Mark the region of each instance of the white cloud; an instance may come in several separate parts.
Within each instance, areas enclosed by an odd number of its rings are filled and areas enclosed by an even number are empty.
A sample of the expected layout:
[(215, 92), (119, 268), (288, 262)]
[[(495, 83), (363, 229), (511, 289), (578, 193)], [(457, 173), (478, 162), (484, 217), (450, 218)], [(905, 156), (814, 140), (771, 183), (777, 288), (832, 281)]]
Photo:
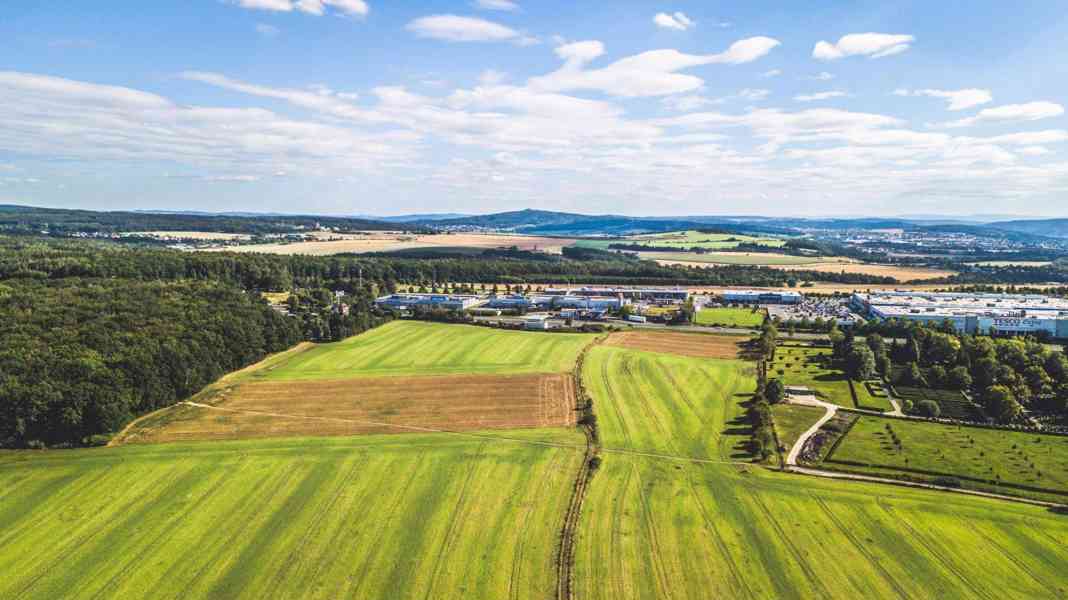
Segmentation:
[(763, 89), (746, 88), (738, 92), (737, 97), (743, 99), (753, 101), (761, 101), (766, 99), (770, 94), (770, 90)]
[(745, 88), (734, 94), (718, 98), (709, 98), (698, 95), (669, 96), (662, 99), (662, 103), (667, 109), (682, 112), (689, 112), (705, 106), (722, 105), (734, 100), (743, 100), (751, 102), (757, 102), (765, 100), (770, 94), (770, 90), (764, 89)]
[(1012, 122), (1026, 122), (1061, 116), (1065, 111), (1062, 105), (1050, 102), (1041, 101), (1023, 104), (1007, 105), (994, 108), (983, 109), (975, 116), (942, 124), (941, 127), (950, 128), (959, 128), (972, 126), (978, 124)]
[(1029, 156), (1042, 156), (1052, 153), (1049, 149), (1039, 146), (1027, 146), (1017, 150), (1018, 153)]
[(835, 75), (824, 71), (807, 78), (813, 81), (829, 81), (835, 79)]
[(794, 95), (794, 100), (800, 102), (810, 102), (826, 100), (833, 98), (845, 97), (849, 95), (841, 91), (827, 91), (823, 92), (819, 92), (811, 94)]
[(274, 26), (262, 23), (258, 23), (255, 27), (256, 32), (265, 37), (272, 37), (276, 36), (280, 33), (280, 29)]
[(406, 28), (420, 37), (453, 42), (481, 42), (508, 41), (522, 45), (535, 43), (537, 39), (524, 35), (516, 30), (506, 26), (480, 18), (443, 14), (418, 18), (407, 24)]
[(368, 4), (363, 0), (235, 0), (236, 4), (242, 8), (280, 12), (291, 12), (295, 10), (308, 14), (319, 16), (326, 14), (328, 7), (333, 8), (337, 13), (353, 16), (366, 16), (370, 10)]
[(686, 31), (697, 24), (682, 12), (676, 12), (672, 14), (660, 12), (653, 17), (653, 22), (658, 26), (662, 28), (672, 29), (680, 31)]
[(558, 47), (555, 53), (566, 61), (562, 68), (550, 74), (529, 79), (531, 87), (548, 91), (598, 90), (611, 95), (626, 97), (656, 96), (687, 92), (700, 88), (704, 81), (698, 77), (679, 73), (682, 69), (711, 64), (740, 64), (752, 62), (766, 55), (781, 43), (771, 38), (755, 37), (734, 42), (724, 53), (705, 55), (689, 55), (670, 49), (649, 51), (622, 59), (600, 69), (584, 69), (585, 65), (605, 53), (603, 45), (599, 41), (578, 42)]
[(765, 78), (771, 78), (781, 76), (783, 72), (779, 69), (771, 69), (773, 70), (766, 71), (760, 74), (760, 77)]
[(1068, 130), (1043, 130), (1045, 131), (1024, 132), (1002, 135), (991, 138), (986, 138), (988, 142), (997, 144), (1024, 145), (1043, 145), (1064, 142), (1068, 142)]
[(825, 41), (821, 41), (816, 44), (813, 50), (812, 56), (819, 60), (829, 61), (851, 56), (867, 56), (871, 58), (879, 58), (895, 55), (907, 51), (915, 40), (914, 36), (902, 34), (864, 33), (844, 35), (835, 45)]
[(953, 90), (922, 89), (918, 90), (900, 89), (894, 91), (893, 95), (905, 97), (918, 97), (923, 96), (944, 99), (948, 101), (948, 110), (953, 111), (963, 110), (991, 102), (993, 98), (989, 90), (971, 88), (967, 89)]
[(514, 11), (519, 9), (519, 5), (510, 0), (476, 0), (475, 5), (478, 8), (486, 10)]

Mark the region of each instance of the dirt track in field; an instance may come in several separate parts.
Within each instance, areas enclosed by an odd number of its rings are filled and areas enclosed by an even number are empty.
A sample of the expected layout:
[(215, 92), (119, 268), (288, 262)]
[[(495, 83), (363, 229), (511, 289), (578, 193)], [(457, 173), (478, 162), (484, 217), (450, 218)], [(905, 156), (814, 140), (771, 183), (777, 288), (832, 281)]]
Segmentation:
[(501, 376), (466, 375), (435, 377), (245, 383), (217, 398), (220, 410), (196, 407), (182, 407), (175, 418), (157, 427), (131, 431), (126, 442), (151, 443), (193, 440), (217, 440), (296, 436), (322, 436), (409, 432), (408, 426), (457, 431), (572, 426), (576, 420), (574, 380), (570, 374), (525, 374)]
[(609, 336), (605, 345), (620, 347), (644, 351), (655, 352), (702, 358), (715, 358), (734, 359), (739, 357), (740, 345), (746, 338), (696, 333), (639, 331), (617, 332)]

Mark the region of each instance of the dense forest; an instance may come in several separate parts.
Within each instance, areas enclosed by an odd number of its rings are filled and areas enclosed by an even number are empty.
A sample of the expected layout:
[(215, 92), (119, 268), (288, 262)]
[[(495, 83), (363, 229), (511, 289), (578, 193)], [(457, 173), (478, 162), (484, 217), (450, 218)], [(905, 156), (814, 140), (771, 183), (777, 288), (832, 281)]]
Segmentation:
[(278, 234), (305, 231), (321, 226), (341, 232), (376, 230), (408, 230), (431, 231), (423, 226), (382, 222), (365, 219), (321, 216), (279, 215), (233, 215), (131, 212), (121, 211), (107, 212), (67, 209), (54, 209), (0, 204), (0, 232), (23, 234), (65, 236), (75, 234), (106, 234), (145, 231), (194, 231), (257, 234)]

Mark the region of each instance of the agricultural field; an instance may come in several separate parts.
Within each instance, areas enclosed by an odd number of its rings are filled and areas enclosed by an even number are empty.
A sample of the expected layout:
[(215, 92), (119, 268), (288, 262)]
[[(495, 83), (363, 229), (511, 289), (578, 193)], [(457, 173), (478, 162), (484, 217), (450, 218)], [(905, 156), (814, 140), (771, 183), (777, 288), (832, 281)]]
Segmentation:
[(669, 265), (697, 266), (720, 265), (775, 266), (796, 266), (806, 269), (828, 264), (838, 266), (838, 270), (847, 269), (850, 262), (844, 259), (837, 260), (814, 257), (797, 256), (768, 252), (705, 252), (706, 253), (649, 251), (638, 253), (642, 259), (655, 260), (662, 264)]
[(340, 342), (319, 345), (261, 373), (262, 378), (268, 380), (341, 379), (365, 377), (459, 374), (508, 374), (542, 372), (553, 373), (565, 372), (571, 369), (583, 347), (594, 339), (588, 334), (551, 334), (503, 330), (467, 325), (449, 325), (412, 321), (395, 321)]
[(696, 247), (708, 250), (727, 250), (735, 248), (742, 243), (758, 244), (770, 248), (780, 248), (785, 245), (785, 240), (780, 238), (756, 236), (740, 234), (726, 234), (704, 233), (697, 231), (682, 231), (656, 234), (638, 235), (628, 237), (602, 240), (586, 239), (577, 241), (574, 245), (607, 250), (611, 244), (623, 244), (662, 247), (676, 247), (680, 249), (687, 249)]
[(690, 333), (637, 329), (610, 334), (605, 343), (606, 346), (680, 355), (699, 358), (736, 358), (743, 349), (742, 345), (749, 338), (735, 336), (713, 335), (701, 333)]
[(576, 429), (500, 432), (501, 439), (440, 434), (173, 444), (69, 451), (0, 452), (0, 598), (49, 600), (57, 598), (324, 598), (549, 598), (555, 592), (554, 557), (563, 516), (584, 452), (584, 438)]
[(574, 425), (576, 398), (572, 373), (582, 348), (596, 339), (593, 335), (506, 331), (473, 326), (396, 321), (338, 343), (306, 344), (227, 377), (192, 399), (192, 403), (172, 407), (140, 420), (116, 438), (115, 443), (147, 443), (303, 436), (342, 436), (359, 434), (562, 427)]
[(365, 234), (325, 234), (319, 239), (290, 243), (271, 243), (221, 247), (209, 250), (271, 254), (323, 256), (346, 253), (390, 252), (419, 249), (454, 248), (460, 247), (478, 249), (509, 248), (513, 246), (523, 250), (537, 250), (558, 254), (563, 247), (573, 245), (576, 241), (571, 238), (553, 238), (521, 235), (464, 233), (419, 235), (403, 233), (369, 232)]
[[(589, 351), (582, 375), (598, 412), (604, 460), (591, 481), (582, 514), (576, 552), (576, 598), (623, 600), (633, 598), (906, 598), (947, 597), (1010, 598), (1064, 597), (1068, 592), (1067, 551), (1061, 542), (1068, 533), (1068, 520), (1041, 508), (935, 492), (783, 474), (752, 465), (747, 447), (748, 427), (742, 417), (754, 382), (749, 365), (733, 360), (700, 359), (598, 346)], [(983, 548), (983, 560), (976, 561), (974, 548)]]
[(823, 468), (852, 470), (883, 476), (899, 477), (929, 482), (944, 477), (956, 478), (963, 487), (1034, 497), (1060, 502), (1068, 501), (1068, 437), (943, 424), (930, 422), (862, 416), (822, 464)]
[(719, 326), (737, 328), (760, 328), (764, 321), (767, 312), (763, 309), (755, 310), (747, 308), (716, 307), (718, 308), (703, 308), (695, 313), (695, 321), (697, 325)]

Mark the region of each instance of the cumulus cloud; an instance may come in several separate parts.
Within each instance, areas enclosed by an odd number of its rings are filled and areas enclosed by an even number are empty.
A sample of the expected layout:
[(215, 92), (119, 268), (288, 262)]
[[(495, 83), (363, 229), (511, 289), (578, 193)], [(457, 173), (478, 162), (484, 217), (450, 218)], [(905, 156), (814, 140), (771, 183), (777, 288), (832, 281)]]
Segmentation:
[(660, 12), (653, 17), (653, 21), (658, 27), (682, 31), (686, 31), (697, 24), (682, 12), (676, 12), (671, 14)]
[(475, 5), (478, 8), (486, 10), (511, 11), (519, 10), (519, 5), (511, 0), (476, 0)]
[(903, 89), (894, 90), (893, 95), (907, 97), (930, 97), (944, 99), (948, 102), (948, 110), (953, 111), (963, 110), (991, 102), (993, 98), (990, 90), (970, 88), (969, 89), (953, 90), (921, 89), (917, 90)]
[(846, 97), (848, 94), (842, 91), (827, 91), (823, 92), (819, 92), (810, 94), (795, 95), (793, 100), (800, 102), (810, 102), (826, 100), (833, 98)]
[(764, 72), (760, 74), (760, 77), (765, 78), (771, 78), (780, 76), (784, 73), (779, 69), (773, 69)]
[(535, 39), (507, 26), (480, 18), (443, 14), (418, 18), (407, 24), (406, 29), (420, 37), (452, 42), (484, 42), (507, 41), (523, 45), (536, 42)]
[(1065, 111), (1062, 105), (1050, 102), (1041, 101), (1022, 104), (1007, 105), (994, 108), (983, 109), (975, 116), (942, 124), (941, 127), (950, 128), (962, 128), (979, 124), (1013, 122), (1027, 122), (1062, 116)]
[(297, 11), (317, 16), (321, 16), (327, 13), (328, 7), (340, 14), (355, 16), (366, 16), (370, 10), (368, 4), (363, 0), (235, 0), (236, 4), (242, 8), (280, 12), (290, 12)]
[(734, 65), (752, 62), (766, 55), (781, 42), (767, 37), (755, 37), (737, 41), (722, 53), (706, 55), (689, 55), (670, 49), (649, 51), (622, 59), (600, 69), (586, 69), (585, 65), (604, 54), (604, 45), (597, 41), (576, 42), (558, 47), (555, 53), (566, 62), (561, 69), (547, 75), (532, 78), (528, 81), (532, 87), (548, 91), (595, 90), (616, 96), (627, 97), (659, 96), (692, 91), (703, 86), (703, 80), (698, 77), (677, 72), (685, 69), (707, 64), (727, 64)]
[(903, 34), (865, 33), (845, 35), (835, 44), (825, 41), (821, 41), (816, 44), (811, 55), (818, 60), (830, 61), (852, 56), (867, 56), (871, 58), (880, 58), (895, 55), (907, 51), (915, 40), (914, 36)]

